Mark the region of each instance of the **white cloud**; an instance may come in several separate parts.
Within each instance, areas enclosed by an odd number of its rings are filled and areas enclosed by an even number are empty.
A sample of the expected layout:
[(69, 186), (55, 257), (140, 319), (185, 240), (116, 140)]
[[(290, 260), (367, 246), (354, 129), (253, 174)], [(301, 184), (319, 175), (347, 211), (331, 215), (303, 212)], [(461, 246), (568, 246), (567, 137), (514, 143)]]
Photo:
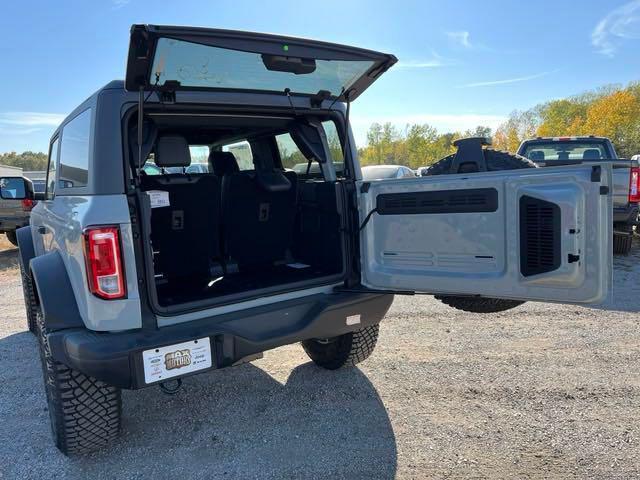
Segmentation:
[(40, 131), (40, 128), (5, 128), (0, 125), (0, 135), (12, 136), (21, 135), (29, 135), (34, 133)]
[(447, 66), (455, 65), (454, 61), (444, 58), (435, 51), (433, 49), (429, 58), (424, 59), (420, 60), (406, 61), (401, 61), (394, 67), (397, 69), (413, 69), (436, 68)]
[(610, 57), (614, 56), (617, 49), (621, 44), (628, 40), (635, 40), (640, 39), (640, 0), (634, 0), (613, 10), (598, 23), (591, 34), (591, 41), (597, 52)]
[(65, 114), (34, 112), (0, 112), (0, 124), (19, 126), (57, 126), (65, 119)]
[(122, 8), (130, 2), (130, 0), (112, 0), (113, 8), (116, 9)]
[(470, 35), (468, 31), (453, 31), (451, 32), (446, 32), (447, 36), (454, 42), (459, 45), (465, 48), (472, 48), (473, 46), (469, 40)]
[(462, 85), (457, 88), (469, 88), (476, 87), (493, 86), (500, 85), (509, 84), (532, 80), (546, 76), (553, 72), (543, 72), (527, 76), (505, 79), (490, 81), (476, 82)]
[(470, 130), (480, 125), (491, 127), (494, 131), (501, 124), (507, 120), (507, 115), (494, 115), (467, 113), (465, 114), (417, 114), (386, 116), (375, 117), (371, 116), (362, 116), (353, 114), (350, 119), (357, 145), (363, 147), (366, 143), (366, 133), (370, 125), (376, 122), (381, 124), (389, 122), (402, 131), (407, 124), (428, 124), (434, 127), (441, 133)]

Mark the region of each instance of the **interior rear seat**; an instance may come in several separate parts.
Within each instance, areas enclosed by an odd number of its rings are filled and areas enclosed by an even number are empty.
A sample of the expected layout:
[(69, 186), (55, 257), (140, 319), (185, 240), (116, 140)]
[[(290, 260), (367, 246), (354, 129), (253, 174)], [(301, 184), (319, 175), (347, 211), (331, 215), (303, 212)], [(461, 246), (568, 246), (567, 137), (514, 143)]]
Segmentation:
[[(222, 257), (220, 243), (220, 228), (221, 184), (219, 177), (211, 174), (164, 174), (141, 176), (143, 191), (156, 190), (169, 192), (170, 205), (152, 209), (151, 222), (151, 239), (154, 250), (158, 252), (154, 257), (156, 274), (161, 272), (168, 279), (184, 278), (195, 279), (210, 279), (214, 268), (219, 267)], [(191, 162), (190, 152), (186, 138), (179, 136), (167, 135), (158, 137), (155, 149), (155, 162), (158, 167), (187, 167)]]
[(216, 174), (222, 176), (222, 216), (224, 249), (231, 261), (237, 263), (240, 271), (257, 270), (285, 260), (293, 239), (293, 232), (297, 206), (297, 177), (295, 172), (285, 172), (274, 169), (259, 169), (255, 171), (239, 171), (236, 159), (231, 152), (220, 152), (212, 151), (210, 157), (210, 161)]

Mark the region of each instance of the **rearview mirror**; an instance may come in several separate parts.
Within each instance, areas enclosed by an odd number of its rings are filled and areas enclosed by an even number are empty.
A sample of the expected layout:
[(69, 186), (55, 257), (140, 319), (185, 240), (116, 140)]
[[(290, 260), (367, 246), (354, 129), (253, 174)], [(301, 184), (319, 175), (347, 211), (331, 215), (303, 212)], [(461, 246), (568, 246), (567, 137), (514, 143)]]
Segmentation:
[(21, 177), (0, 177), (0, 198), (8, 200), (12, 200), (33, 199), (33, 188), (31, 183), (28, 179)]
[(316, 69), (316, 63), (314, 59), (310, 59), (304, 58), (275, 55), (261, 54), (262, 60), (267, 70), (274, 71), (293, 73), (297, 75), (302, 74), (308, 74), (313, 73)]

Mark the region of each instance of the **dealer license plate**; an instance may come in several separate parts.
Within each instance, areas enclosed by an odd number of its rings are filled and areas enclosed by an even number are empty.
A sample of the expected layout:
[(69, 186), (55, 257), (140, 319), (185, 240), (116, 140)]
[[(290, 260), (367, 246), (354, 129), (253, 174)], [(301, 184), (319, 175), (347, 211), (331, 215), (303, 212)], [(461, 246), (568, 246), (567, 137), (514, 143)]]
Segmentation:
[(195, 340), (158, 348), (147, 350), (142, 353), (143, 358), (145, 382), (148, 384), (155, 382), (161, 381), (196, 371), (206, 369), (212, 367), (212, 359), (210, 341), (208, 337)]

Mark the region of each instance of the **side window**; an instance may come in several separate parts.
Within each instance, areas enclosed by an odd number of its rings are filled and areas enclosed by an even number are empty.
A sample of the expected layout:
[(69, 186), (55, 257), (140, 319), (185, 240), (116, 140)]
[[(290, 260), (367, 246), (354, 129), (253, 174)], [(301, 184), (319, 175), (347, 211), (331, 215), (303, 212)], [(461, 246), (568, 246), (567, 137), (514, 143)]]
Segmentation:
[(85, 187), (88, 182), (89, 146), (89, 141), (91, 126), (91, 109), (87, 109), (76, 117), (63, 128), (61, 143), (59, 180), (58, 185), (59, 189), (70, 188)]
[(46, 184), (46, 193), (45, 198), (48, 200), (52, 200), (54, 196), (55, 192), (55, 181), (57, 164), (58, 160), (59, 144), (59, 140), (57, 137), (50, 147), (49, 158), (49, 162), (48, 166)]
[[(275, 137), (282, 163), (282, 166), (286, 169), (290, 169), (301, 175), (307, 175), (307, 170), (309, 176), (317, 177), (321, 176), (321, 172), (320, 165), (314, 160), (309, 168), (308, 161), (300, 151), (289, 133), (284, 133)], [(336, 127), (333, 121), (329, 120), (321, 123), (324, 129), (332, 159), (338, 177), (344, 174), (344, 161), (342, 148)]]
[(244, 140), (244, 141), (237, 142), (230, 144), (224, 145), (221, 149), (225, 152), (229, 152), (233, 153), (236, 160), (238, 164), (240, 170), (254, 170), (253, 154), (250, 145), (248, 141)]

